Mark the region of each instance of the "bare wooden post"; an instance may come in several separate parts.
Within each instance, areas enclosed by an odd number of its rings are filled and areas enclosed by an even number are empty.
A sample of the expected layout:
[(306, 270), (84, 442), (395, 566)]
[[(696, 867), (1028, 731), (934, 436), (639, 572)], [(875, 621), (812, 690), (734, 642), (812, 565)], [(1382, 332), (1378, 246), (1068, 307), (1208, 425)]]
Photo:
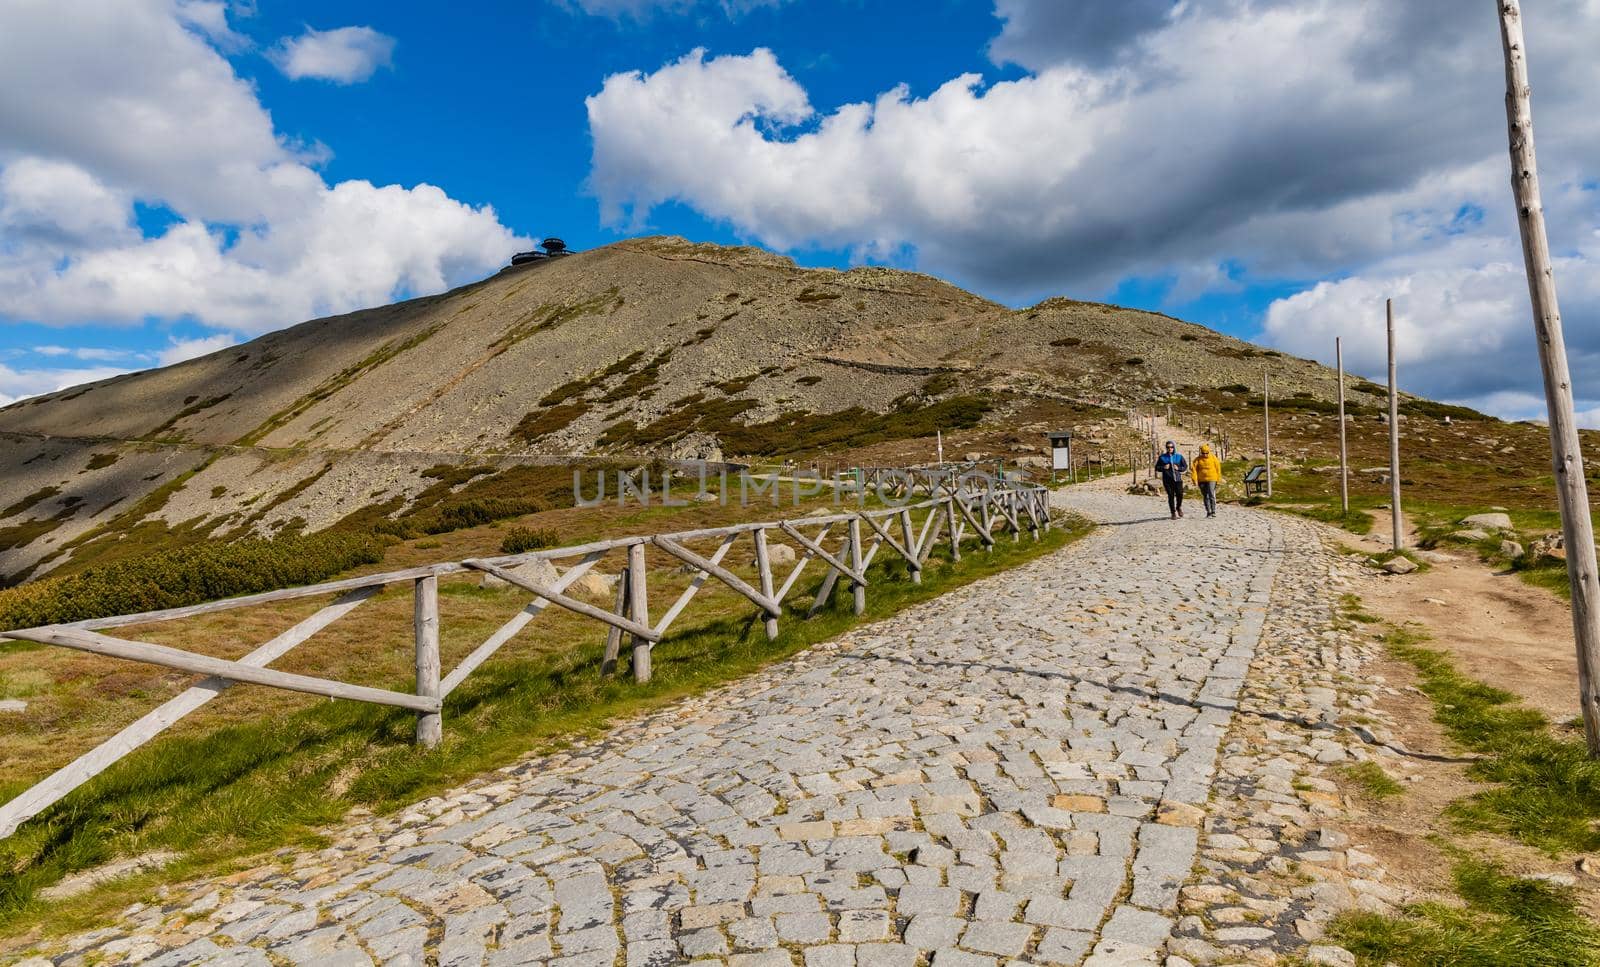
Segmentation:
[[(601, 676), (608, 677), (614, 674), (618, 663), (623, 630), (613, 624), (609, 628), (601, 668)], [(614, 613), (621, 617), (628, 616), (628, 607), (630, 582), (626, 571), (618, 578)]]
[[(645, 548), (643, 541), (628, 546), (628, 566), (624, 579), (628, 584), (629, 619), (642, 626), (649, 626), (648, 605), (646, 589)], [(646, 683), (651, 680), (651, 641), (636, 635), (630, 635), (632, 646), (632, 660), (635, 682)]]
[[(910, 550), (915, 554), (917, 550), (917, 545), (913, 530), (913, 526), (909, 509), (903, 507), (899, 513), (902, 536), (902, 540), (906, 548)], [(915, 562), (907, 562), (913, 584), (920, 584), (922, 580), (921, 567)]]
[(1600, 661), (1600, 581), (1597, 577), (1596, 550), (1557, 295), (1544, 220), (1532, 129), (1530, 89), (1519, 0), (1499, 0), (1507, 86), (1506, 101), (1513, 185), (1547, 401), (1554, 470), (1562, 517), (1579, 672), (1580, 703), (1590, 757), (1600, 759), (1600, 694), (1595, 690)]
[(1271, 444), (1270, 413), (1270, 375), (1264, 371), (1263, 379), (1264, 448), (1266, 485), (1266, 496), (1270, 498), (1273, 494), (1273, 470)]
[(1340, 466), (1340, 490), (1342, 514), (1349, 515), (1349, 508), (1347, 436), (1345, 421), (1345, 380), (1342, 359), (1342, 339), (1336, 336), (1336, 362), (1338, 374), (1338, 426)]
[(945, 508), (947, 527), (951, 543), (952, 561), (957, 562), (961, 560), (955, 508), (955, 498), (953, 494), (946, 499)]
[[(430, 574), (414, 581), (415, 682), (417, 696), (436, 699), (440, 696), (440, 676), (438, 586), (438, 576)], [(415, 741), (418, 746), (429, 749), (436, 747), (442, 739), (442, 712), (419, 712), (416, 719)]]
[(1386, 301), (1386, 318), (1388, 357), (1389, 422), (1392, 537), (1392, 548), (1398, 552), (1403, 547), (1399, 446), (1398, 403), (1395, 350), (1395, 331), (1392, 298)]
[[(850, 519), (848, 523), (850, 566), (858, 574), (862, 574), (863, 556), (860, 518), (857, 516)], [(864, 614), (866, 603), (866, 587), (852, 580), (851, 585), (853, 596), (853, 610), (856, 615)]]
[[(773, 579), (765, 528), (758, 528), (753, 533), (760, 591), (764, 597), (772, 598), (773, 593)], [(769, 641), (775, 640), (778, 635), (778, 620), (767, 612), (764, 618), (765, 633)]]

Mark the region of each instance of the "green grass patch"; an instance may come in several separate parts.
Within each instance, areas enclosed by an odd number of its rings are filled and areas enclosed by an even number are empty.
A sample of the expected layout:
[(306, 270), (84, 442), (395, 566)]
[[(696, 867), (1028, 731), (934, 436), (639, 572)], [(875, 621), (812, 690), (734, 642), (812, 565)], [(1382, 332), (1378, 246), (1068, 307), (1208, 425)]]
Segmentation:
[(1462, 676), (1444, 652), (1420, 647), (1417, 633), (1397, 628), (1385, 638), (1392, 655), (1413, 665), (1420, 675), (1419, 687), (1435, 704), (1435, 719), (1458, 744), (1485, 757), (1468, 768), (1468, 775), (1493, 787), (1450, 805), (1450, 814), (1464, 828), (1502, 833), (1553, 855), (1600, 850), (1600, 762), (1590, 759), (1583, 741), (1557, 737), (1542, 713), (1518, 704), (1514, 694)]
[(1366, 798), (1376, 800), (1396, 797), (1404, 793), (1404, 787), (1389, 775), (1375, 762), (1366, 761), (1341, 767), (1337, 772), (1346, 782), (1354, 787)]
[[(843, 586), (815, 619), (802, 619), (813, 595), (798, 587), (789, 597), (776, 642), (768, 642), (752, 609), (735, 595), (706, 596), (697, 621), (694, 608), (653, 651), (654, 681), (638, 686), (625, 675), (607, 679), (598, 674), (604, 632), (573, 635), (552, 652), (491, 660), (446, 699), (444, 742), (429, 753), (412, 747), (412, 714), (351, 702), (316, 702), (290, 713), (187, 736), (164, 736), (130, 756), (0, 843), (0, 929), (10, 933), (47, 923), (54, 930), (68, 930), (143, 895), (129, 890), (154, 885), (155, 879), (108, 886), (63, 910), (38, 900), (37, 892), (70, 872), (162, 848), (182, 852), (185, 858), (158, 878), (216, 871), (269, 848), (314, 840), (317, 831), (359, 804), (380, 811), (397, 809), (565, 736), (601, 729), (618, 716), (632, 715), (754, 671), (867, 620), (881, 619), (965, 584), (1038, 558), (1086, 532), (1087, 525), (1062, 525), (1037, 541), (1000, 541), (991, 553), (968, 552), (960, 562), (949, 561), (941, 550), (919, 586), (906, 579), (903, 567), (881, 558), (871, 569), (866, 615), (857, 619)], [(0, 798), (15, 795), (32, 780), (0, 781)]]
[(1391, 964), (1410, 967), (1586, 967), (1600, 962), (1600, 933), (1578, 910), (1571, 890), (1543, 882), (1509, 875), (1492, 864), (1474, 859), (1461, 859), (1453, 868), (1453, 884), (1462, 901), (1461, 907), (1432, 901), (1406, 906), (1397, 917), (1365, 912), (1344, 913), (1330, 924), (1330, 937), (1353, 952), (1363, 966)]

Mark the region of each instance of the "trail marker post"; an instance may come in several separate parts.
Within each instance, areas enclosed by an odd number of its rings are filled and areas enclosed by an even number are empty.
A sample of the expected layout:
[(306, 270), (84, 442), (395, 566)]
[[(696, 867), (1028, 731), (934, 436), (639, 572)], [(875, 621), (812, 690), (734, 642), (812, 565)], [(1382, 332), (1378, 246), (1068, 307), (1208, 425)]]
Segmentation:
[(1395, 328), (1392, 298), (1386, 301), (1386, 326), (1387, 330), (1390, 452), (1390, 462), (1392, 541), (1393, 550), (1400, 551), (1403, 547), (1399, 450), (1398, 397), (1395, 350)]
[(1273, 482), (1270, 417), (1270, 375), (1264, 371), (1263, 379), (1264, 452), (1266, 496), (1270, 498), (1273, 494)]
[(1342, 514), (1349, 515), (1348, 464), (1345, 406), (1345, 379), (1342, 358), (1342, 339), (1336, 336), (1336, 362), (1338, 374), (1338, 426), (1340, 466), (1340, 492)]
[(1579, 674), (1580, 701), (1589, 756), (1600, 759), (1600, 693), (1596, 689), (1600, 658), (1600, 579), (1597, 575), (1596, 550), (1566, 352), (1539, 185), (1532, 127), (1530, 87), (1519, 0), (1498, 0), (1507, 85), (1506, 106), (1513, 187), (1547, 403), (1554, 470), (1562, 519)]

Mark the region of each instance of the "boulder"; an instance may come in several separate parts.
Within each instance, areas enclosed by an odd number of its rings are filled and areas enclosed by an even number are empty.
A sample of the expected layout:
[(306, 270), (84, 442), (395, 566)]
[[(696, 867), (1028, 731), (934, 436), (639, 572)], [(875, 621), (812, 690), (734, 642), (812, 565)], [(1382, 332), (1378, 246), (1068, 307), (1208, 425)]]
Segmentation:
[(1501, 540), (1499, 547), (1499, 551), (1501, 555), (1510, 558), (1516, 558), (1521, 556), (1524, 551), (1523, 545), (1513, 540)]
[(613, 600), (619, 576), (598, 573), (591, 570), (569, 586), (569, 591), (577, 596), (608, 601)]
[[(548, 587), (558, 579), (558, 572), (550, 562), (542, 559), (534, 559), (508, 569), (513, 573), (532, 582)], [(484, 573), (480, 581), (480, 586), (484, 588), (502, 588), (512, 586), (508, 583), (495, 575)]]
[(1418, 565), (1404, 556), (1396, 556), (1383, 564), (1382, 569), (1389, 574), (1402, 575), (1413, 573), (1418, 569)]
[[(786, 544), (772, 542), (768, 541), (768, 558), (772, 565), (776, 566), (795, 563), (796, 553), (793, 547)], [(751, 565), (756, 567), (756, 561), (752, 556)]]
[(0, 701), (0, 712), (7, 712), (18, 713), (26, 711), (28, 704), (26, 701), (19, 699), (6, 699)]
[(1043, 457), (1033, 456), (1017, 458), (1014, 463), (1020, 468), (1047, 470), (1051, 468), (1051, 462)]
[(1512, 528), (1512, 523), (1508, 515), (1504, 513), (1485, 513), (1465, 517), (1459, 523), (1470, 528), (1478, 528), (1486, 530), (1508, 530)]
[(1485, 530), (1475, 529), (1465, 529), (1453, 532), (1449, 536), (1450, 538), (1466, 542), (1475, 542), (1483, 540), (1489, 536)]

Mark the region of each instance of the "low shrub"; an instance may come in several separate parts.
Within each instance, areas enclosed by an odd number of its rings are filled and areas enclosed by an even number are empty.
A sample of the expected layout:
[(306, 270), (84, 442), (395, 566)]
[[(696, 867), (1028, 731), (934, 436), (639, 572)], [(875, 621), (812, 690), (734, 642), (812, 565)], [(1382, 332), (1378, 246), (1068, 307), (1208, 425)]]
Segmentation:
[(227, 542), (202, 543), (91, 567), (73, 575), (44, 579), (0, 592), (0, 627), (12, 629), (184, 606), (218, 599), (319, 582), (360, 565), (377, 563), (382, 557), (382, 540), (372, 534), (323, 533), (308, 535), (288, 535), (269, 540), (256, 538)]
[(561, 537), (553, 528), (533, 528), (517, 526), (510, 529), (501, 543), (501, 552), (507, 554), (518, 554), (558, 545)]

